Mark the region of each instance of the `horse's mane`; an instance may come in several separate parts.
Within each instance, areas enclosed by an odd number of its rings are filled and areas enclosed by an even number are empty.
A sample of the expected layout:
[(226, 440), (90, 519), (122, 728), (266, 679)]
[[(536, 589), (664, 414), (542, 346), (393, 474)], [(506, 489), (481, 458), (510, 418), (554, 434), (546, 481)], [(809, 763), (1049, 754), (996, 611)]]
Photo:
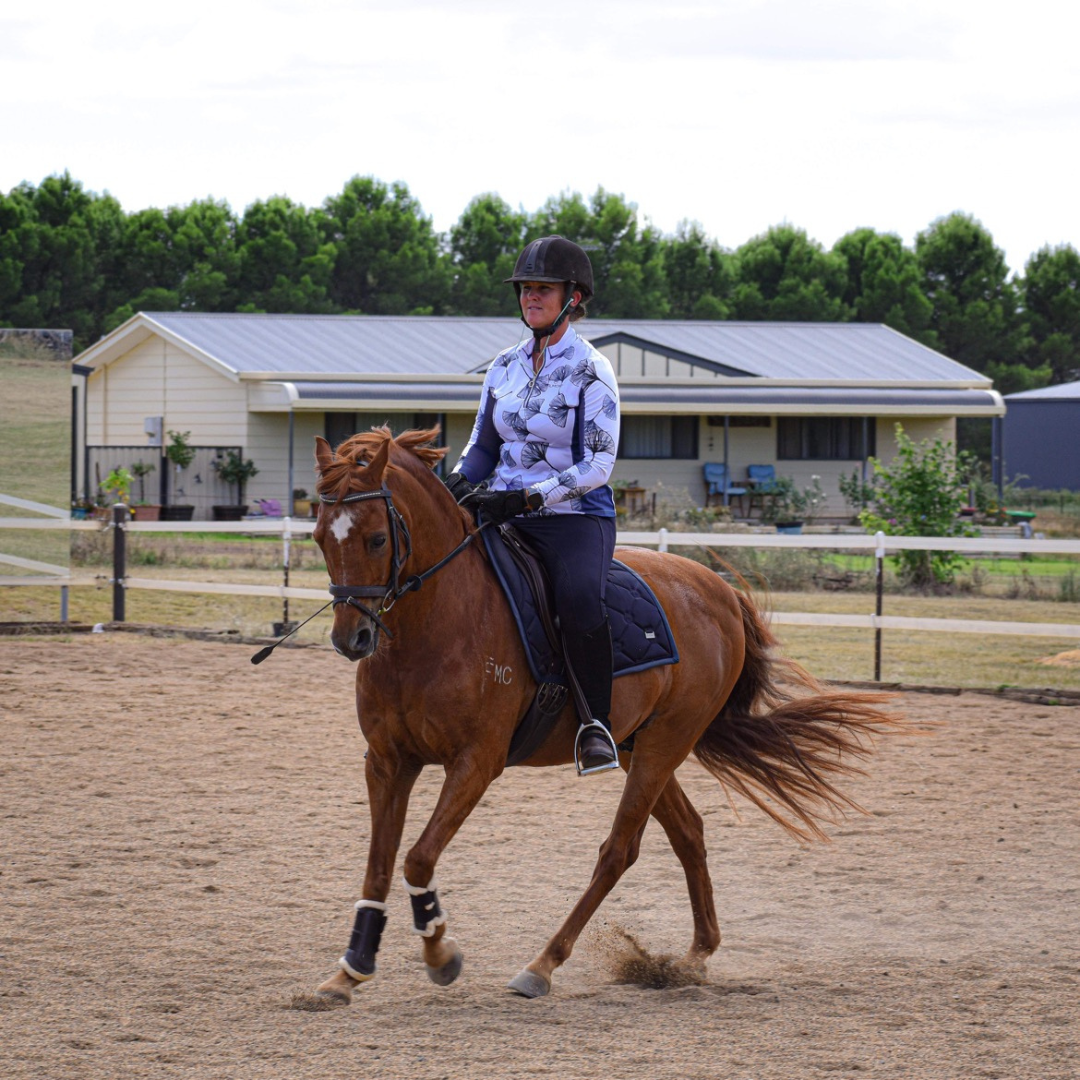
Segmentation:
[(432, 470), (449, 451), (449, 447), (439, 447), (431, 445), (441, 432), (438, 426), (428, 429), (409, 429), (395, 438), (388, 426), (384, 425), (351, 436), (336, 448), (334, 462), (321, 472), (316, 485), (316, 492), (340, 498), (349, 492), (362, 477), (362, 470), (388, 441), (392, 451), (395, 447), (408, 452), (427, 469)]

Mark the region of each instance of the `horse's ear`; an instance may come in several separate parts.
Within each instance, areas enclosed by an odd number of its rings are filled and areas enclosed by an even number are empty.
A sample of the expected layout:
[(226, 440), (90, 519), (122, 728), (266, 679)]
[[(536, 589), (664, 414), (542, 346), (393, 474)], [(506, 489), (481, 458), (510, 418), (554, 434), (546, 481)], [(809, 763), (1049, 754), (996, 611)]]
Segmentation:
[(317, 469), (319, 473), (324, 473), (333, 462), (333, 454), (330, 445), (324, 437), (316, 436), (315, 441), (316, 445), (315, 450), (315, 457)]
[(384, 473), (388, 463), (391, 441), (388, 437), (383, 442), (374, 456), (365, 468), (363, 473), (365, 484), (370, 482), (373, 488), (382, 486)]

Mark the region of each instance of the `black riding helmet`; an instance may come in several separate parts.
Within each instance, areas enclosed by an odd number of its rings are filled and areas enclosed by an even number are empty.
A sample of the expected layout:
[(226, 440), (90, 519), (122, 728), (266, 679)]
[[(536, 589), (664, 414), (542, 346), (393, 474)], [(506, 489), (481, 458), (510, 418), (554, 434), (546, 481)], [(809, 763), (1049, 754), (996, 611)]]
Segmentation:
[(588, 255), (579, 245), (559, 235), (538, 238), (529, 243), (519, 255), (512, 276), (504, 281), (514, 284), (516, 293), (520, 297), (521, 283), (526, 281), (565, 282), (567, 286), (564, 311), (551, 326), (534, 329), (534, 336), (541, 337), (552, 334), (568, 315), (572, 291), (581, 291), (583, 304), (593, 296), (593, 271)]

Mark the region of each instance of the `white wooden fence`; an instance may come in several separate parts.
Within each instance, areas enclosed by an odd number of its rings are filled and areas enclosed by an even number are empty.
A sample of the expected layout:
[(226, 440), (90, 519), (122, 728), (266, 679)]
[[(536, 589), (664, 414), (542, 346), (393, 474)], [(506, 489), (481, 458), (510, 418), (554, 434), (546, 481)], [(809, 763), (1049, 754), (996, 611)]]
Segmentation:
[[(943, 538), (850, 534), (783, 535), (763, 533), (706, 533), (660, 530), (656, 532), (625, 531), (618, 534), (619, 545), (655, 547), (662, 551), (683, 547), (819, 549), (872, 554), (880, 586), (884, 558), (902, 550), (953, 551), (964, 554), (1080, 555), (1080, 540), (1005, 538)], [(874, 630), (879, 644), (882, 629), (915, 631), (1080, 638), (1080, 625), (1053, 622), (1045, 623), (889, 616), (881, 613), (880, 587), (876, 611), (862, 614), (775, 612), (770, 616), (774, 625), (823, 626)], [(309, 535), (314, 530), (314, 521), (289, 518), (251, 518), (235, 522), (125, 522), (119, 525), (55, 518), (0, 518), (0, 530), (12, 529), (100, 531), (103, 527), (126, 534), (163, 533), (277, 534), (284, 541), (283, 566), (288, 566), (288, 545), (293, 538)], [(114, 614), (123, 620), (123, 592), (135, 589), (269, 597), (283, 599), (327, 599), (325, 590), (289, 586), (159, 579), (127, 576), (125, 567), (114, 564)], [(0, 562), (38, 574), (0, 577), (0, 586), (58, 586), (62, 589), (61, 617), (66, 622), (67, 588), (99, 584), (98, 578), (70, 573), (68, 568), (0, 554)]]

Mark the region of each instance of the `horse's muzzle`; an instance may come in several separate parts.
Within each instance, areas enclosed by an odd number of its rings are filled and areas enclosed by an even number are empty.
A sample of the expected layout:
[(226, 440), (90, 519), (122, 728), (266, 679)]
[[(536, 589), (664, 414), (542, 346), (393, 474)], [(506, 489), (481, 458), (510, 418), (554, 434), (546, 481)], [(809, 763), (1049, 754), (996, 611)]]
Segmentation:
[[(331, 644), (337, 653), (354, 662), (367, 658), (374, 652), (378, 642), (378, 630), (367, 617), (361, 616), (352, 621), (335, 617), (335, 624), (330, 636)], [(341, 623), (346, 621), (352, 625), (342, 626)]]

